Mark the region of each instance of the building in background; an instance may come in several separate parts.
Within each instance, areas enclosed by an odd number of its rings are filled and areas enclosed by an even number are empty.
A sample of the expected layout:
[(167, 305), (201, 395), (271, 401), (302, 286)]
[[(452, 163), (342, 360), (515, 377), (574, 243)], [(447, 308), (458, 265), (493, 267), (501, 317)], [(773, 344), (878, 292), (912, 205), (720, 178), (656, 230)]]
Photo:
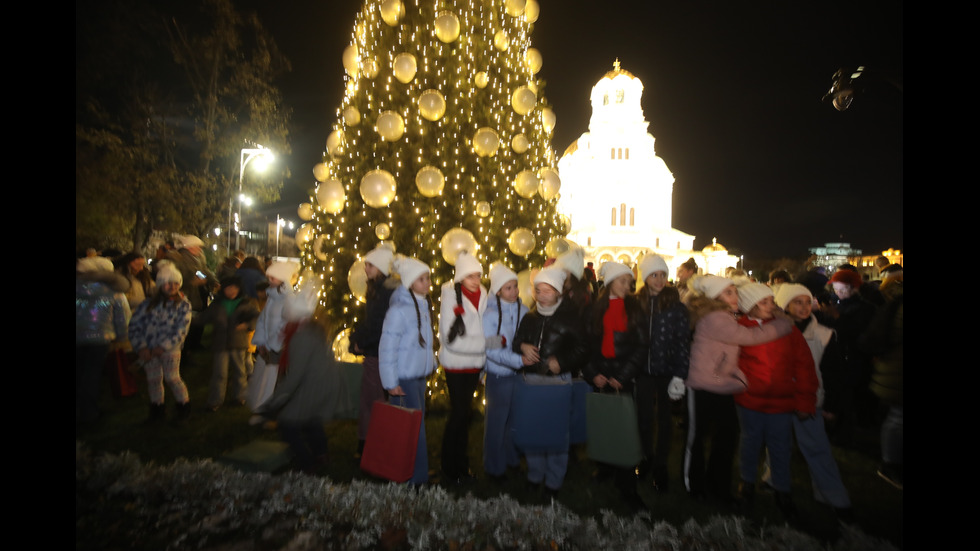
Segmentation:
[(585, 248), (587, 259), (599, 265), (612, 260), (635, 266), (644, 254), (655, 253), (664, 257), (671, 269), (671, 279), (680, 264), (693, 257), (703, 273), (723, 274), (726, 268), (736, 266), (739, 260), (715, 240), (701, 251), (693, 250), (694, 236), (672, 228), (672, 198), (674, 177), (664, 160), (655, 154), (655, 137), (650, 133), (641, 108), (642, 84), (638, 78), (621, 68), (617, 59), (612, 70), (605, 74), (593, 88), (591, 94), (592, 114), (588, 130), (567, 148), (558, 163), (561, 185), (558, 209), (569, 220), (571, 229), (567, 238)]

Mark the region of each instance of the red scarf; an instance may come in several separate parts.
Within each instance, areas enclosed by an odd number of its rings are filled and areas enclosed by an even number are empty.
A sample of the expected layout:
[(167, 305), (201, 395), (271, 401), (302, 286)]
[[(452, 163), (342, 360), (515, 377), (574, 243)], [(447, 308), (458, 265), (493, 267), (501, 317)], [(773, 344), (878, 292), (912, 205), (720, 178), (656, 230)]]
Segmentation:
[(303, 322), (287, 322), (282, 331), (283, 337), (283, 342), (278, 369), (278, 379), (280, 379), (286, 374), (288, 367), (288, 357), (289, 345), (292, 337)]
[(468, 291), (466, 287), (461, 285), (462, 295), (472, 303), (475, 308), (479, 311), (479, 300), (481, 295), (481, 291), (479, 288), (474, 292)]
[(601, 350), (603, 357), (608, 358), (615, 358), (614, 332), (625, 332), (627, 325), (627, 318), (625, 310), (625, 301), (621, 298), (610, 298), (608, 308), (603, 317), (603, 336)]

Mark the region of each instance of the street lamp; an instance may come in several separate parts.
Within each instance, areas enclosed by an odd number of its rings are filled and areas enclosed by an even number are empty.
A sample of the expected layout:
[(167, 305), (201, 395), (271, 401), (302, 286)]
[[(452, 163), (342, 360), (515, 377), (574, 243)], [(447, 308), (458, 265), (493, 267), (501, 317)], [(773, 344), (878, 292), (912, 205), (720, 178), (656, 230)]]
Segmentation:
[(277, 217), (276, 250), (276, 256), (279, 257), (280, 253), (279, 246), (281, 230), (284, 227), (288, 224), (289, 228), (292, 229), (293, 227), (293, 222), (285, 219), (281, 218), (277, 212)]
[[(271, 149), (266, 148), (258, 143), (256, 148), (242, 148), (240, 158), (239, 183), (238, 193), (239, 197), (238, 219), (241, 220), (241, 204), (244, 197), (242, 193), (244, 176), (245, 170), (248, 164), (254, 159), (257, 163), (255, 168), (260, 171), (264, 171), (268, 164), (274, 160), (274, 154)], [(228, 251), (230, 255), (231, 240), (232, 212), (234, 200), (234, 195), (229, 200), (228, 228), (229, 226), (227, 245)], [(240, 238), (240, 230), (236, 234), (236, 249), (239, 248)]]

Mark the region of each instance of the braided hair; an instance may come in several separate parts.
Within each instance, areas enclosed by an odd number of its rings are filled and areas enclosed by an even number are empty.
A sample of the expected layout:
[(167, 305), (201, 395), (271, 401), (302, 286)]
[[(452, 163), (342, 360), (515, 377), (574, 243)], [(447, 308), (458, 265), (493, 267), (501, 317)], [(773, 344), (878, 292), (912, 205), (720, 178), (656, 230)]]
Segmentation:
[[(410, 291), (410, 295), (412, 296), (417, 318), (418, 338), (418, 342), (421, 348), (425, 348), (425, 340), (421, 331), (421, 314), (417, 298), (415, 296), (414, 292)], [(427, 311), (431, 313), (431, 309), (432, 305), (430, 297), (426, 295)]]
[(456, 301), (457, 313), (448, 333), (448, 340), (451, 344), (457, 337), (465, 335), (465, 324), (462, 318), (462, 300), (461, 283), (457, 282), (454, 286)]
[[(499, 336), (502, 325), (502, 305), (501, 300), (499, 295), (500, 294), (496, 295), (498, 316), (498, 321), (496, 333)], [(520, 315), (522, 303), (519, 299), (517, 302), (518, 309), (516, 318), (518, 327), (520, 322)], [(515, 334), (517, 328), (515, 326)]]

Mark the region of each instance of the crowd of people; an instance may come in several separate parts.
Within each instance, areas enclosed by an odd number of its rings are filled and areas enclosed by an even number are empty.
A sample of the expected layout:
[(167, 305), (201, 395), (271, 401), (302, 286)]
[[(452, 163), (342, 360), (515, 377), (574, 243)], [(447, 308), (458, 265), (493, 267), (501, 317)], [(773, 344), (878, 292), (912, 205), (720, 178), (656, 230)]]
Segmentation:
[[(670, 275), (666, 259), (650, 253), (634, 266), (605, 261), (596, 272), (577, 246), (531, 271), (532, 297), (520, 297), (517, 272), (499, 261), (485, 268), (468, 250), (457, 254), (453, 279), (442, 284), (438, 314), (433, 307), (429, 266), (420, 259), (397, 255), (383, 244), (363, 257), (367, 288), (364, 311), (350, 334), (350, 352), (363, 357), (356, 457), (364, 451), (373, 402), (386, 400), (425, 413), (427, 380), (441, 365), (449, 393), (449, 413), (439, 450), (441, 482), (462, 486), (475, 479), (469, 437), (478, 386), (486, 388), (482, 469), (491, 482), (522, 476), (531, 489), (556, 495), (564, 482), (573, 442), (546, 446), (517, 445), (514, 435), (528, 431), (514, 413), (530, 387), (588, 384), (588, 392), (628, 397), (634, 404), (641, 459), (634, 465), (597, 463), (596, 480), (611, 480), (631, 509), (647, 507), (637, 490), (643, 483), (662, 493), (679, 482), (694, 499), (715, 499), (749, 512), (757, 490), (772, 491), (784, 516), (794, 518), (790, 464), (794, 442), (809, 466), (815, 500), (832, 507), (842, 521), (851, 520), (851, 503), (832, 453), (832, 445), (850, 446), (857, 430), (881, 430), (881, 479), (901, 490), (903, 486), (902, 429), (902, 358), (903, 278), (901, 265), (881, 265), (882, 281), (865, 281), (853, 266), (843, 265), (829, 276), (816, 269), (794, 276), (778, 269), (762, 282), (735, 271), (725, 275), (702, 275), (692, 258)], [(80, 259), (76, 270), (76, 420), (84, 424), (97, 420), (98, 373), (111, 349), (126, 348), (146, 373), (151, 404), (148, 424), (163, 421), (165, 382), (173, 394), (178, 423), (187, 419), (190, 398), (180, 375), (181, 350), (199, 345), (204, 326), (213, 325), (212, 370), (207, 408), (215, 411), (227, 402), (252, 408), (255, 422), (274, 420), (302, 469), (312, 472), (326, 460), (327, 443), (323, 425), (340, 407), (342, 387), (325, 325), (315, 314), (315, 291), (308, 282), (297, 288), (299, 265), (232, 255), (213, 274), (205, 263), (200, 239), (187, 235), (176, 249), (161, 251), (150, 265), (140, 254)], [(428, 448), (423, 422), (410, 485), (430, 483)], [(681, 480), (670, 480), (673, 434), (679, 427), (686, 431)]]

